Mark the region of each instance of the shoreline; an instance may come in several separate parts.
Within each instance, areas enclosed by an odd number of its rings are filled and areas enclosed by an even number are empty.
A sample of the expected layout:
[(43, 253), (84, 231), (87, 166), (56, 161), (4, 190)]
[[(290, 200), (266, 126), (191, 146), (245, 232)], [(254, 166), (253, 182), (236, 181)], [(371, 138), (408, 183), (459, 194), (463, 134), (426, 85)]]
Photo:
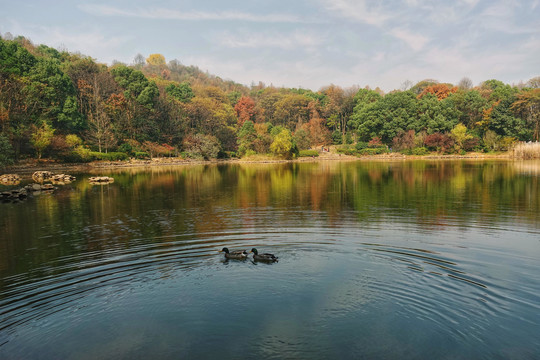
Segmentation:
[(404, 161), (421, 160), (430, 161), (475, 160), (521, 160), (518, 158), (514, 157), (507, 153), (503, 154), (494, 154), (472, 153), (464, 155), (425, 155), (421, 156), (409, 155), (405, 155), (397, 153), (365, 156), (355, 156), (332, 153), (327, 153), (318, 157), (305, 157), (289, 160), (285, 159), (257, 157), (238, 159), (195, 160), (179, 158), (156, 158), (149, 160), (107, 161), (98, 161), (87, 163), (61, 163), (49, 160), (34, 160), (21, 163), (5, 168), (0, 174), (4, 174), (11, 173), (21, 175), (31, 174), (36, 171), (44, 170), (53, 172), (86, 171), (100, 169), (115, 169), (122, 168), (172, 166), (227, 164), (283, 163), (308, 162), (347, 161)]

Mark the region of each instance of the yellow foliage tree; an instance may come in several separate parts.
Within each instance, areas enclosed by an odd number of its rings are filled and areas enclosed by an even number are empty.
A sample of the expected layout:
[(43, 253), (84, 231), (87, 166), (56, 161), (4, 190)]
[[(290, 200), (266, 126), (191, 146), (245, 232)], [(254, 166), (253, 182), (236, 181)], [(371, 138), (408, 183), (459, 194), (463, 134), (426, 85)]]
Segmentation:
[(165, 65), (165, 58), (163, 55), (159, 54), (150, 54), (146, 60), (147, 64), (155, 66), (161, 66)]
[(457, 146), (461, 149), (463, 148), (463, 145), (467, 140), (472, 138), (472, 135), (468, 134), (467, 133), (467, 127), (461, 123), (458, 123), (451, 131), (452, 137), (453, 137)]

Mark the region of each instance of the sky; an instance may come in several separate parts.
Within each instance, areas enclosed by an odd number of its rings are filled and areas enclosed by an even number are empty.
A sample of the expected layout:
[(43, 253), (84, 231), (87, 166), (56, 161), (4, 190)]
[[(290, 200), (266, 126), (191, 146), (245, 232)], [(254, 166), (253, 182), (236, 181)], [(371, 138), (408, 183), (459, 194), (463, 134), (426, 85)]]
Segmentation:
[(467, 76), (476, 85), (487, 79), (496, 79), (513, 85), (540, 75), (540, 0), (444, 0), (388, 0), (242, 0), (161, 0), (155, 1), (125, 0), (68, 0), (54, 1), (32, 0), (0, 0), (0, 34), (23, 35), (35, 44), (41, 44), (90, 56), (100, 62), (110, 64), (116, 60), (130, 65), (137, 54), (148, 55), (156, 53), (164, 55), (167, 61), (175, 59), (186, 65), (194, 65), (219, 77), (247, 85), (261, 81), (267, 85), (308, 88), (316, 91), (331, 84), (342, 86), (379, 87), (385, 91), (402, 88), (408, 82), (415, 83), (424, 79), (434, 79), (455, 84)]

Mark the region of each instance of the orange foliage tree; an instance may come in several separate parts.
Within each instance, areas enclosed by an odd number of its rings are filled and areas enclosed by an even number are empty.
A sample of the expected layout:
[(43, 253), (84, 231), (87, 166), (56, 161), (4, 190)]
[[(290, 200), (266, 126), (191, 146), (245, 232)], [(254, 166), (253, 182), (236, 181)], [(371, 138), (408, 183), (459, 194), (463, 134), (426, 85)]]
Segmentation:
[(433, 84), (435, 85), (427, 86), (416, 98), (420, 99), (424, 96), (430, 93), (435, 95), (439, 101), (444, 99), (450, 95), (451, 94), (457, 92), (458, 88), (454, 87), (450, 88), (447, 84)]

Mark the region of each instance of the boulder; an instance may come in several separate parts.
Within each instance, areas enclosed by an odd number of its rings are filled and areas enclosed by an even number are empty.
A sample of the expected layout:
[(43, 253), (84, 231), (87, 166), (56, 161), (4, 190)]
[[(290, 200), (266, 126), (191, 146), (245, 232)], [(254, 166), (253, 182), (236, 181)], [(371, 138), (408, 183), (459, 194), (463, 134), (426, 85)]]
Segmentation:
[(5, 174), (0, 176), (0, 184), (7, 185), (17, 185), (20, 183), (21, 179), (19, 175), (15, 174)]
[(32, 179), (36, 182), (40, 182), (41, 183), (52, 178), (53, 174), (52, 172), (48, 171), (37, 171), (32, 175)]
[(108, 184), (114, 182), (114, 178), (109, 177), (105, 176), (101, 176), (99, 177), (90, 177), (89, 180), (91, 184)]
[(51, 182), (61, 185), (68, 184), (77, 179), (76, 178), (76, 177), (66, 174), (56, 174), (58, 175), (53, 175), (51, 178)]

